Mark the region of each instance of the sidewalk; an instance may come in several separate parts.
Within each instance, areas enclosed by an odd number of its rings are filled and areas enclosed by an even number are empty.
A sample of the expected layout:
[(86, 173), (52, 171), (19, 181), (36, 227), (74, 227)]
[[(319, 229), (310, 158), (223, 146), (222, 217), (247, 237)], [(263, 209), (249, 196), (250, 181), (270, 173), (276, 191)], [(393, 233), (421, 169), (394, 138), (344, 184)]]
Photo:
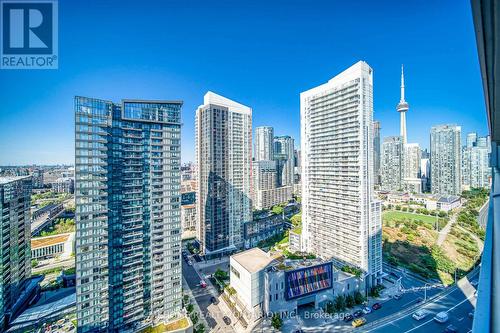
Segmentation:
[(189, 300), (194, 307), (193, 312), (194, 312), (198, 313), (199, 317), (198, 315), (199, 320), (195, 326), (196, 326), (200, 323), (203, 323), (208, 331), (210, 328), (205, 318), (205, 313), (203, 313), (198, 304), (194, 296), (185, 279), (183, 277), (183, 292), (187, 295), (189, 296)]

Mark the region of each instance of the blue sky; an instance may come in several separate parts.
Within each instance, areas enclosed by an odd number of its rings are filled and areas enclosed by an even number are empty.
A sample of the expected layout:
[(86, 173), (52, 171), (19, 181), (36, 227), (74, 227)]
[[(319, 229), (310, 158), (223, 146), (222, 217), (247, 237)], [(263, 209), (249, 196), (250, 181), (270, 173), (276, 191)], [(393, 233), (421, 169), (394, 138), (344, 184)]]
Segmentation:
[(27, 164), (72, 163), (74, 150), (73, 95), (80, 95), (108, 99), (118, 102), (123, 98), (162, 99), (184, 99), (183, 115), (182, 154), (183, 161), (194, 160), (194, 110), (202, 103), (205, 92), (211, 90), (253, 108), (253, 126), (274, 125), (276, 135), (292, 135), (299, 146), (300, 136), (299, 93), (324, 82), (359, 60), (365, 60), (374, 70), (374, 117), (382, 122), (382, 136), (397, 135), (399, 131), (399, 118), (395, 108), (399, 100), (400, 65), (405, 64), (406, 96), (411, 108), (407, 116), (408, 140), (428, 147), (430, 127), (435, 124), (458, 123), (464, 132), (475, 131), (482, 135), (487, 133), (485, 110), (469, 1), (463, 0), (434, 1), (301, 1), (76, 1), (62, 0), (59, 4), (59, 70), (22, 71), (0, 70), (0, 165)]

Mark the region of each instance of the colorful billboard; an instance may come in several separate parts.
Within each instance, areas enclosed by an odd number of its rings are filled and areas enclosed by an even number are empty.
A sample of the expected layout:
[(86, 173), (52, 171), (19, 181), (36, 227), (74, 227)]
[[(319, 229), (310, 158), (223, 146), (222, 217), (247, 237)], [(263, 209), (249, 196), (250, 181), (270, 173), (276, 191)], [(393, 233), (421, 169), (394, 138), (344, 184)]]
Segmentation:
[(304, 268), (291, 271), (285, 272), (285, 280), (286, 286), (285, 299), (288, 300), (311, 294), (323, 290), (327, 289), (332, 287), (332, 262)]

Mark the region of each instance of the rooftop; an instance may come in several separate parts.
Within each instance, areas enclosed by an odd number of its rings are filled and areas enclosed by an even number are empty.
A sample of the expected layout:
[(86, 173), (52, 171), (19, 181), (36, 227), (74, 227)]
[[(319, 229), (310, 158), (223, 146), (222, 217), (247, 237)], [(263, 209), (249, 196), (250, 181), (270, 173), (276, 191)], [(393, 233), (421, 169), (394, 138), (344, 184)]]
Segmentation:
[(32, 249), (41, 248), (49, 246), (66, 242), (69, 239), (70, 235), (69, 233), (65, 234), (55, 235), (51, 236), (41, 237), (32, 238), (31, 241), (31, 247)]
[(29, 177), (31, 176), (0, 176), (0, 185), (8, 183), (22, 179)]
[(240, 253), (234, 255), (230, 257), (237, 262), (250, 273), (254, 273), (259, 271), (263, 269), (271, 263), (274, 259), (274, 257), (269, 255), (269, 254), (259, 248), (256, 247)]
[(447, 196), (441, 196), (438, 201), (438, 202), (447, 203), (452, 203), (458, 200), (460, 200), (460, 197), (458, 196), (449, 195)]

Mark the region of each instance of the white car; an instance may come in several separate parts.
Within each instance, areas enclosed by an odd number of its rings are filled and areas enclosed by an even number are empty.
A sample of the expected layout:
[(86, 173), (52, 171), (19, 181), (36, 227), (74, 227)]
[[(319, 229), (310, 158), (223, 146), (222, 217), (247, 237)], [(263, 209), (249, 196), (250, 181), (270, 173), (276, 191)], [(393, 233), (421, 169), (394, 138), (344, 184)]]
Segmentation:
[(417, 310), (412, 316), (415, 320), (420, 321), (420, 320), (425, 318), (428, 314), (429, 313), (425, 310)]
[(445, 312), (439, 312), (434, 318), (435, 321), (439, 323), (443, 323), (447, 322), (449, 318), (447, 313)]
[(369, 307), (364, 307), (362, 310), (364, 314), (368, 314), (372, 312), (371, 308)]

